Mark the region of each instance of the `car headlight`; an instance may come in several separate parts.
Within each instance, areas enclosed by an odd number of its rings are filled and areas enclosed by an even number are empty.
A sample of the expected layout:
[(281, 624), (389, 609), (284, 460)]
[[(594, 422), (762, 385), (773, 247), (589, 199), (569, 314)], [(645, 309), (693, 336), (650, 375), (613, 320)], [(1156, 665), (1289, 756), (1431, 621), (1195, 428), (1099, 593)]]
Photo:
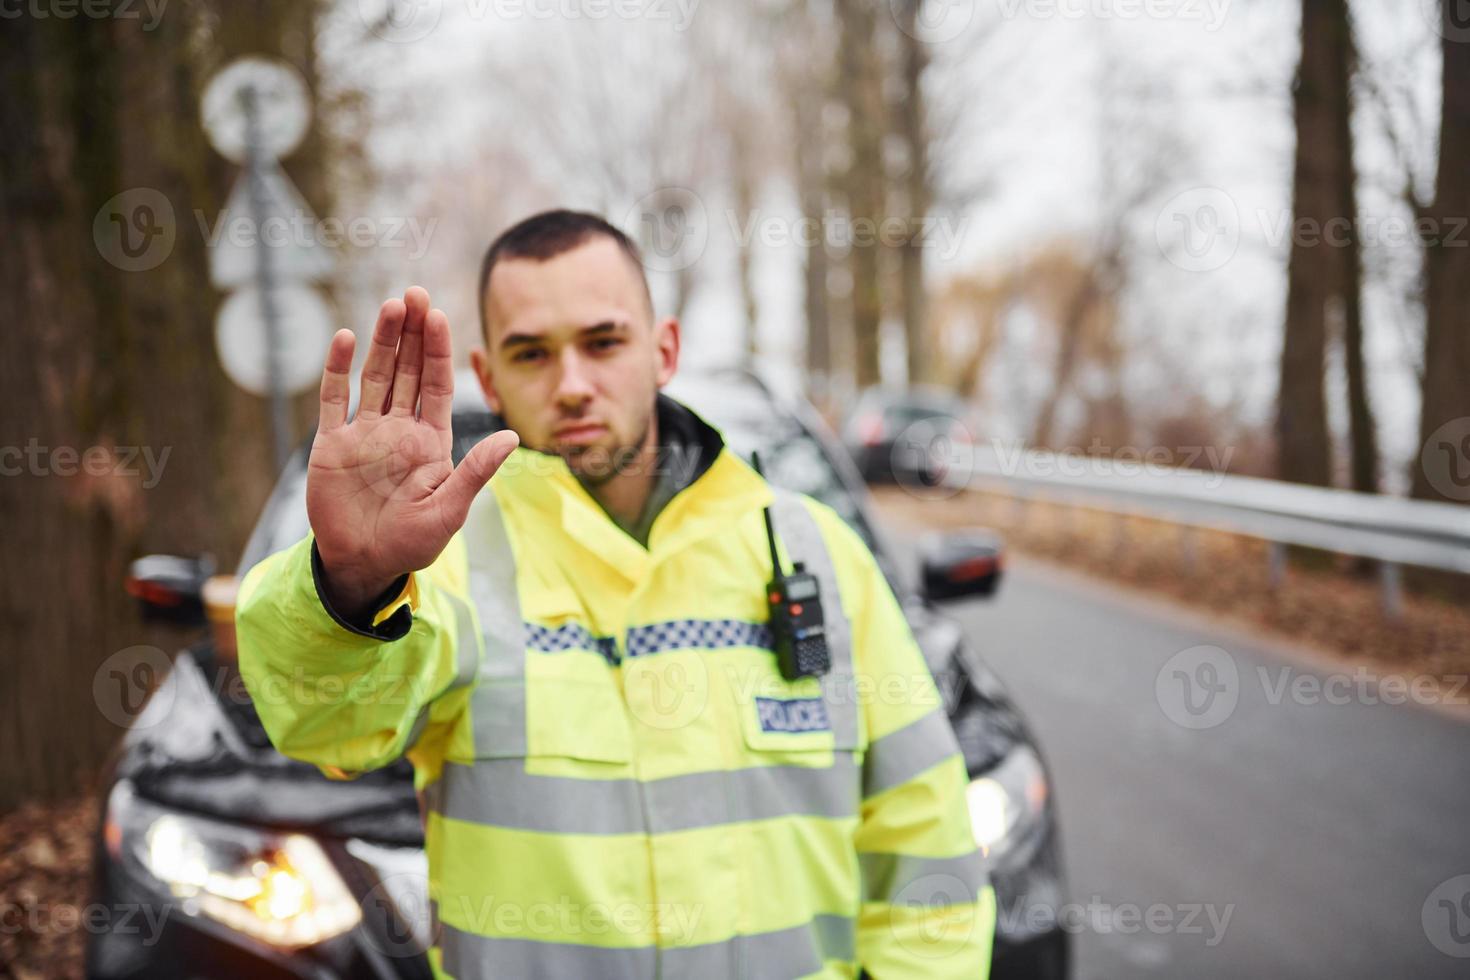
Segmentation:
[(1019, 744), (985, 775), (971, 781), (966, 792), (973, 833), (977, 844), (992, 863), (1004, 856), (1035, 824), (1044, 810), (1048, 794), (1046, 775), (1038, 755), (1028, 746)]
[(172, 811), (139, 799), (127, 781), (119, 781), (109, 797), (105, 836), (110, 853), (138, 875), (146, 876), (177, 900), (185, 915), (206, 917), (269, 945), (290, 949), (318, 943), (353, 929), (361, 919), (361, 909), (320, 846), (310, 837), (295, 833), (276, 833)]

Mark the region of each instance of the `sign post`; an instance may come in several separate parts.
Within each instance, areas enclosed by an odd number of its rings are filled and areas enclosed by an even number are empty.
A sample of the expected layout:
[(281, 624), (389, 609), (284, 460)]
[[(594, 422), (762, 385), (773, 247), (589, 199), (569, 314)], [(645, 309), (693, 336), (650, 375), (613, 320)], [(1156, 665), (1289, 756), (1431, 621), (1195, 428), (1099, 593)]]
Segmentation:
[[(216, 341), (223, 368), (237, 385), (269, 399), (274, 457), (278, 470), (284, 466), (291, 447), (288, 397), (308, 388), (316, 373), (310, 359), (330, 342), (330, 314), (309, 282), (326, 277), (332, 266), (315, 234), (316, 219), (277, 163), (300, 143), (310, 122), (310, 104), (305, 84), (294, 70), (280, 62), (247, 56), (230, 64), (211, 79), (202, 99), (202, 121), (213, 146), (226, 157), (242, 164), (244, 169), (221, 220), (225, 232), (210, 248), (210, 277), (215, 286), (229, 293), (216, 321)], [(245, 210), (246, 241), (236, 241), (236, 209)], [(291, 237), (304, 229), (307, 235), (299, 240)]]

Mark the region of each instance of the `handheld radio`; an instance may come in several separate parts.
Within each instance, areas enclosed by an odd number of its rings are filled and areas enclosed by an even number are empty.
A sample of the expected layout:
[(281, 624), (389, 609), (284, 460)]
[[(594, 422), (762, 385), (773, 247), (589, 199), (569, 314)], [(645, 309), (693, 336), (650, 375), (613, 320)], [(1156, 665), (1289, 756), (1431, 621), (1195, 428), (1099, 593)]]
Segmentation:
[[(764, 508), (764, 522), (772, 561), (773, 577), (766, 590), (769, 607), (769, 627), (782, 676), (788, 681), (824, 675), (830, 670), (830, 656), (826, 639), (819, 580), (804, 569), (804, 562), (795, 561), (791, 575), (784, 574), (777, 552), (771, 509)], [(752, 453), (752, 467), (764, 478), (757, 453)]]

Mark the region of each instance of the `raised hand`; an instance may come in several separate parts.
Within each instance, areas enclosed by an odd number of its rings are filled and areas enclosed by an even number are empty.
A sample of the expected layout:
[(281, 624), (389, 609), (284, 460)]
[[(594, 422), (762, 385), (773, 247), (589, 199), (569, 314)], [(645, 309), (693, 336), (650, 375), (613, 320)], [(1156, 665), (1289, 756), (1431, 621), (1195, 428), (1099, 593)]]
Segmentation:
[(520, 441), (513, 431), (497, 432), (475, 445), (456, 468), (453, 464), (451, 423), (453, 390), (452, 346), (447, 318), (441, 310), (430, 309), (428, 292), (417, 286), (382, 305), (361, 377), (361, 401), (355, 418), (348, 423), (349, 375), (356, 340), (351, 330), (341, 329), (332, 339), (321, 384), (319, 425), (311, 450), (307, 480), (307, 511), (324, 567), (330, 602), (344, 615), (357, 616), (400, 575), (429, 566), (465, 522), (471, 502)]

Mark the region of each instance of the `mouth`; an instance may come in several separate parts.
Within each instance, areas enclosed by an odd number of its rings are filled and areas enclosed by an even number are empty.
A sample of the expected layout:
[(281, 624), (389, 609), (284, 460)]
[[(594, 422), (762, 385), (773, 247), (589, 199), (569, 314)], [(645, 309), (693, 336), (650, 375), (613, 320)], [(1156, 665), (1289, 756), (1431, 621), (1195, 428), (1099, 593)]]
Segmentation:
[(606, 426), (598, 423), (580, 423), (569, 425), (555, 430), (554, 437), (558, 443), (569, 445), (585, 445), (593, 443), (599, 439), (608, 431)]

